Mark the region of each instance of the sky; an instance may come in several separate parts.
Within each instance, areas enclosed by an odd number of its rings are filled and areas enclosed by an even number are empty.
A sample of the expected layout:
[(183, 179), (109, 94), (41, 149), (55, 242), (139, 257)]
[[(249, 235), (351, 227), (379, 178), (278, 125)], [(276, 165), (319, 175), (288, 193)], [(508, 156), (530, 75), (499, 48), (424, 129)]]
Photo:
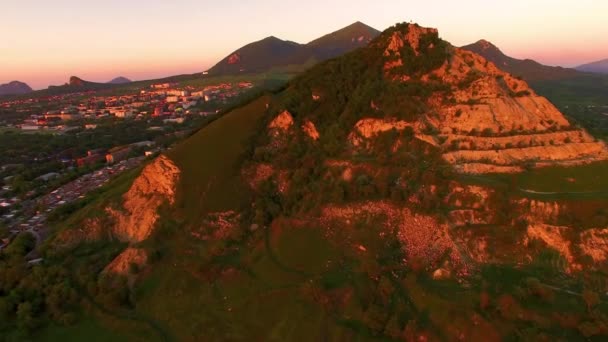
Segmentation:
[(106, 82), (117, 76), (124, 76), (134, 80), (148, 79), (206, 70), (231, 52), (248, 43), (273, 35), (279, 38), (304, 43), (359, 20), (382, 31), (397, 22), (412, 21), (424, 26), (438, 28), (442, 38), (457, 46), (469, 44), (483, 38), (492, 42), (513, 58), (531, 58), (548, 65), (574, 66), (608, 57), (608, 0), (512, 0), (508, 1), (486, 0), (330, 0), (213, 0), (1, 0), (0, 8), (0, 84), (15, 80), (23, 81), (36, 89), (66, 83), (72, 74), (91, 81)]

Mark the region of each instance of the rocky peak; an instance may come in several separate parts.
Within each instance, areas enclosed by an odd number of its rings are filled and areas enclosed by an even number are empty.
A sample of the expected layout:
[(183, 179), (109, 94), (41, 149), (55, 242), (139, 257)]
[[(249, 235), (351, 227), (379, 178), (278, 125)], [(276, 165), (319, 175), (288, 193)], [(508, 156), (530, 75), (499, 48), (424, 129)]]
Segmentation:
[(485, 50), (493, 49), (494, 50), (499, 50), (495, 45), (488, 41), (484, 39), (482, 39), (475, 43), (476, 44), (482, 49)]
[(401, 54), (400, 50), (405, 46), (408, 45), (412, 48), (416, 56), (420, 55), (420, 41), (422, 37), (430, 34), (433, 35), (438, 35), (438, 30), (434, 28), (425, 28), (415, 24), (405, 24), (407, 25), (398, 26), (396, 30), (392, 34), (385, 52), (385, 56), (397, 55), (400, 56)]
[[(391, 121), (390, 113), (382, 120), (363, 118), (353, 127), (354, 135), (350, 136), (352, 145), (369, 146), (360, 142), (360, 138), (367, 139), (389, 129), (403, 130), (407, 127), (413, 127), (416, 138), (444, 150), (444, 159), (464, 173), (509, 172), (521, 171), (524, 163), (534, 163), (540, 165), (570, 165), (608, 159), (608, 150), (604, 143), (596, 141), (585, 132), (574, 128), (563, 115), (546, 99), (536, 94), (526, 82), (500, 69), (478, 53), (455, 47), (440, 39), (436, 29), (421, 27), (415, 24), (399, 24), (385, 32), (372, 47), (382, 52), (385, 81), (407, 84), (417, 88), (425, 88), (432, 94), (422, 101), (425, 113), (412, 122), (402, 121)], [(479, 49), (501, 53), (494, 45), (482, 39), (476, 44)], [(371, 99), (382, 107), (382, 102)], [(430, 135), (424, 131), (439, 132)]]
[(85, 81), (84, 81), (78, 77), (74, 76), (71, 76), (69, 80), (69, 85), (72, 86), (79, 86), (79, 87), (84, 85), (85, 83)]

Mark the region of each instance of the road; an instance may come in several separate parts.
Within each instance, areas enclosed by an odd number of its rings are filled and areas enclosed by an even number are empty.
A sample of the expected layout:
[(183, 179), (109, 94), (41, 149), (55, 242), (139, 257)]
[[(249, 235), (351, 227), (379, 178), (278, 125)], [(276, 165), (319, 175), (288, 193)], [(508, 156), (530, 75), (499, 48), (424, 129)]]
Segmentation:
[(34, 199), (29, 200), (22, 202), (23, 213), (17, 217), (8, 225), (11, 230), (17, 232), (28, 231), (34, 234), (38, 243), (42, 242), (47, 234), (47, 228), (46, 221), (49, 213), (61, 206), (74, 202), (83, 198), (90, 192), (101, 187), (110, 181), (114, 177), (126, 171), (134, 168), (140, 165), (145, 159), (145, 157), (137, 157), (122, 161), (114, 165), (107, 166), (83, 176), (54, 190), (47, 194)]

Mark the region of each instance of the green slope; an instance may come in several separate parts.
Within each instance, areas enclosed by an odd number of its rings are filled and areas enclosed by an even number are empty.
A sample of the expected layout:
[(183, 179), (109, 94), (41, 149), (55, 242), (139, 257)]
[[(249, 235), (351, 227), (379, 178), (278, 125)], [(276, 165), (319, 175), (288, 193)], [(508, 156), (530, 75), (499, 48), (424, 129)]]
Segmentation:
[(178, 200), (177, 207), (182, 209), (188, 221), (198, 219), (208, 212), (217, 211), (238, 210), (246, 197), (246, 187), (240, 183), (239, 167), (237, 163), (246, 150), (245, 144), (255, 132), (256, 124), (266, 112), (266, 105), (270, 100), (269, 95), (257, 99), (249, 104), (230, 113), (215, 121), (170, 151), (168, 155), (182, 171), (180, 186), (178, 190)]
[[(321, 64), (291, 82), (289, 87), (277, 94), (263, 96), (218, 118), (167, 153), (182, 172), (173, 208), (166, 205), (159, 211), (160, 219), (152, 237), (138, 246), (147, 249), (151, 263), (127, 285), (102, 286), (107, 280), (97, 274), (124, 246), (116, 243), (84, 244), (67, 254), (57, 256), (48, 262), (63, 265), (66, 282), (73, 284), (85, 304), (74, 308), (88, 315), (71, 327), (48, 326), (38, 333), (51, 338), (64, 336), (99, 337), (99, 327), (130, 339), (194, 341), (280, 341), (457, 340), (462, 333), (471, 340), (586, 340), (606, 333), (608, 305), (601, 289), (605, 289), (605, 266), (597, 272), (588, 271), (581, 275), (564, 273), (564, 259), (557, 252), (532, 242), (528, 248), (530, 259), (520, 265), (509, 259), (500, 264), (471, 264), (471, 275), (444, 280), (433, 280), (430, 274), (448, 258), (448, 252), (433, 266), (421, 260), (409, 259), (396, 229), (387, 224), (389, 213), (353, 215), (347, 219), (323, 220), (320, 213), (324, 206), (385, 202), (445, 221), (449, 205), (444, 196), (450, 182), (459, 180), (434, 150), (406, 133), (390, 132), (372, 139), (374, 151), (352, 154), (345, 140), (355, 123), (363, 117), (395, 117), (411, 121), (424, 111), (425, 99), (435, 92), (446, 92), (443, 84), (416, 82), (392, 86), (383, 76), (383, 48), (394, 31), (410, 29), (406, 23), (392, 28), (373, 45)], [(568, 169), (545, 169), (520, 175), (472, 180), (495, 187), (501, 200), (522, 198), (508, 189), (513, 184), (545, 191), (554, 183), (568, 191), (593, 189), (594, 178), (566, 187), (569, 177), (586, 177), (605, 170), (606, 164)], [(433, 33), (423, 38), (432, 55), (415, 55), (409, 45), (403, 49), (404, 70), (415, 77), (440, 65), (449, 56), (450, 48)], [(264, 162), (286, 172), (291, 185), (281, 193), (274, 178), (262, 184), (256, 191), (248, 189), (241, 176), (242, 167)], [(521, 229), (512, 225), (518, 212), (505, 212), (506, 221), (491, 225), (459, 227), (492, 239), (498, 235), (501, 248), (512, 254)], [(106, 188), (98, 199), (63, 223), (79, 230), (79, 219), (95, 214), (127, 188), (125, 179)], [(267, 133), (268, 121), (287, 107), (294, 116), (294, 134), (274, 146)], [(348, 184), (342, 181), (341, 170), (330, 170), (326, 162), (337, 158), (362, 167)], [(241, 214), (226, 230), (212, 226), (209, 214), (231, 211)], [(322, 137), (314, 142), (298, 129), (305, 119), (313, 120)], [(323, 101), (313, 101), (311, 92), (321, 92)], [(371, 111), (372, 99), (385, 110)], [(397, 138), (403, 145), (389, 154)], [(406, 200), (413, 194), (421, 200), (413, 204)], [(592, 215), (581, 209), (576, 219)], [(583, 296), (589, 290), (598, 297)], [(606, 206), (604, 200), (593, 204)]]

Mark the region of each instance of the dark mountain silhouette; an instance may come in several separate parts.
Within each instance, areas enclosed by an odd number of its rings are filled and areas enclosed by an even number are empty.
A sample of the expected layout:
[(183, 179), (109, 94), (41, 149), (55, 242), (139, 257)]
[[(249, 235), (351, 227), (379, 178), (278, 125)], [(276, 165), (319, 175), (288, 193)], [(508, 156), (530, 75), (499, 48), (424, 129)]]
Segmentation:
[(602, 60), (586, 64), (576, 67), (577, 70), (585, 72), (599, 73), (604, 74), (608, 74), (608, 59), (603, 59), (605, 60)]
[(129, 79), (121, 76), (116, 78), (115, 78), (108, 82), (106, 83), (111, 84), (125, 84), (133, 82)]
[(0, 96), (5, 95), (18, 95), (25, 94), (29, 93), (33, 91), (31, 87), (25, 83), (18, 81), (13, 81), (6, 84), (4, 84), (0, 85)]
[(301, 44), (290, 41), (286, 41), (272, 36), (245, 46), (233, 52), (209, 70), (210, 75), (245, 73), (263, 72), (282, 67), (303, 67), (331, 58), (339, 56), (345, 53), (366, 45), (381, 32), (360, 22), (357, 22), (344, 28), (314, 40), (307, 44)]

